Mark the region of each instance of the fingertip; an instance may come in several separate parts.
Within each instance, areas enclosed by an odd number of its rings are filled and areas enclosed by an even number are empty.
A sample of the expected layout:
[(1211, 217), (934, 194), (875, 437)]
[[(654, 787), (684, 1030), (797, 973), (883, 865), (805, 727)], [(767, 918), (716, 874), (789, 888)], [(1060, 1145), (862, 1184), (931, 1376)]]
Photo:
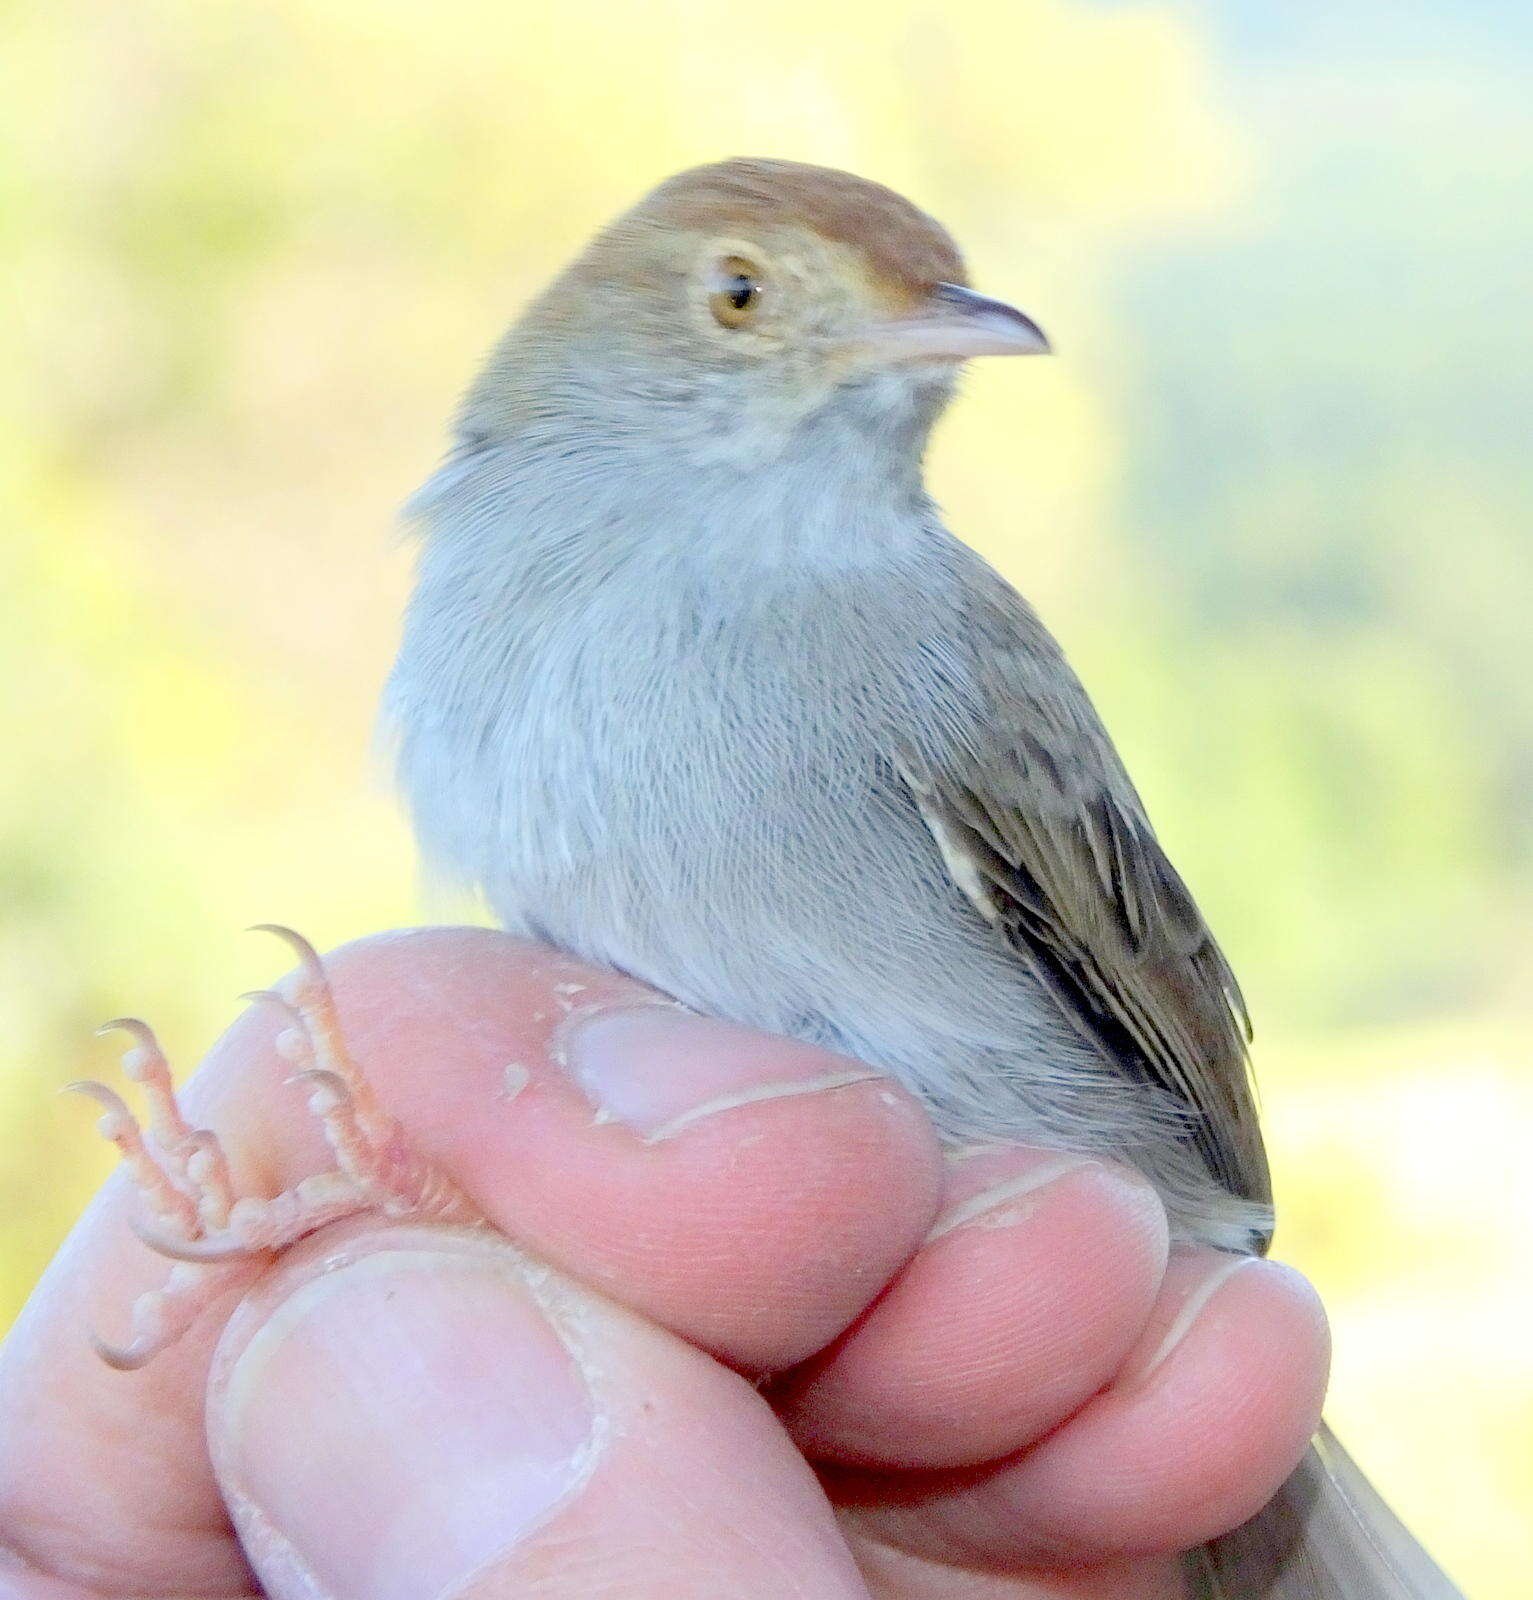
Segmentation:
[(867, 1533), (942, 1562), (1024, 1571), (1160, 1556), (1192, 1548), (1233, 1528), (1259, 1511), (1296, 1466), (1318, 1423), (1329, 1347), (1324, 1316), (1312, 1287), (1290, 1268), (1256, 1259), (1231, 1271), (1229, 1256), (1210, 1250), (1177, 1251), (1165, 1287), (1121, 1376), (1035, 1447), (994, 1468), (918, 1478), (891, 1504), (886, 1480), (865, 1482), (853, 1472), (837, 1490)]
[(1303, 1275), (1278, 1262), (1191, 1249), (1174, 1257), (1153, 1315), (1115, 1383), (1016, 1467), (1007, 1498), (1046, 1546), (1068, 1551), (1073, 1560), (1182, 1550), (1228, 1530), (1258, 1512), (1295, 1467), (1319, 1423), (1329, 1359), (1329, 1332), (1318, 1296)]
[[(801, 1044), (670, 1009), (652, 1008), (646, 1017), (624, 1016), (620, 1030), (602, 1026), (605, 1059), (599, 1072), (577, 1069), (581, 1095), (601, 1095), (601, 1107), (541, 1092), (542, 1068), (514, 1108), (516, 1181), (491, 1215), (551, 1258), (729, 1362), (752, 1371), (778, 1371), (831, 1341), (872, 1301), (918, 1246), (935, 1210), (940, 1163), (929, 1122), (906, 1093), (856, 1063)], [(658, 1091), (647, 1082), (674, 1065), (676, 1080)]]
[(921, 1250), (852, 1333), (790, 1381), (781, 1398), (785, 1417), (803, 1447), (827, 1460), (864, 1467), (932, 1469), (974, 1464), (1017, 1452), (1057, 1424), (1111, 1378), (1137, 1340), (1153, 1305), (1166, 1260), (1168, 1230), (1164, 1211), (1151, 1185), (1130, 1169), (1084, 1156), (1014, 1147), (950, 1164), (943, 1207)]

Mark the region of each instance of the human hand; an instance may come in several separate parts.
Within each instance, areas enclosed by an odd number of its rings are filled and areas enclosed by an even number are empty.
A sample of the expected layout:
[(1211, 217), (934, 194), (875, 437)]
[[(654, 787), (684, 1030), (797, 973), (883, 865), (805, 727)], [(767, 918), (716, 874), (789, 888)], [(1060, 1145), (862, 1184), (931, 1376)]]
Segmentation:
[[(113, 1373), (88, 1350), (86, 1328), (112, 1332), (164, 1267), (125, 1231), (133, 1196), (119, 1175), (92, 1204), (0, 1353), (0, 1563), (0, 1597), (31, 1600), (155, 1594), (400, 1599), (416, 1596), (920, 1597), (1163, 1596), (1178, 1592), (1173, 1553), (1254, 1513), (1295, 1463), (1318, 1418), (1327, 1341), (1314, 1293), (1289, 1269), (1196, 1251), (1167, 1256), (1164, 1214), (1149, 1187), (1121, 1168), (1031, 1149), (997, 1150), (944, 1165), (923, 1114), (903, 1091), (840, 1057), (677, 1011), (636, 984), (486, 930), (429, 930), (350, 945), (328, 963), (355, 1053), (416, 1148), (466, 1189), (495, 1230), (445, 1230), (362, 1218), (253, 1264), (223, 1304), (140, 1374)], [(277, 1018), (257, 1008), (225, 1035), (186, 1098), (198, 1121), (219, 1127), (241, 1186), (266, 1193), (330, 1164), (276, 1051)]]

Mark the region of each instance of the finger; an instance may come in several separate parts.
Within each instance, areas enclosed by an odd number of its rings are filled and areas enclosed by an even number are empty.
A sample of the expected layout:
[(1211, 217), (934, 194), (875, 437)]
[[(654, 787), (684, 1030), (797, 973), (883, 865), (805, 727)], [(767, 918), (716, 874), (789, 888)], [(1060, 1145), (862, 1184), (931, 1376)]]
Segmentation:
[(977, 1463), (1013, 1454), (1061, 1422), (1107, 1382), (1142, 1333), (1156, 1298), (1167, 1259), (1167, 1222), (1154, 1189), (1131, 1168), (1039, 1148), (979, 1152), (952, 1164), (942, 1213), (923, 1247), (870, 1312), (836, 1345), (792, 1376), (779, 1395), (781, 1413), (794, 1436), (812, 1456), (868, 1467), (935, 1468)]
[(859, 1063), (814, 1048), (687, 1013), (636, 984), (507, 937), (473, 930), (441, 930), (350, 947), (332, 961), (337, 992), (355, 1047), (386, 1104), (400, 1117), (419, 1151), (448, 1170), (496, 1225), (546, 1259), (738, 1366), (771, 1370), (799, 1360), (842, 1331), (917, 1247), (935, 1212), (941, 1168), (928, 1122), (909, 1097)]
[(1276, 1263), (1192, 1249), (1175, 1255), (1147, 1329), (1113, 1384), (1035, 1448), (993, 1469), (911, 1480), (844, 1478), (836, 1488), (864, 1535), (942, 1561), (1016, 1568), (1059, 1566), (1182, 1550), (1216, 1536), (1254, 1515), (1295, 1467), (1318, 1423), (1329, 1354), (1323, 1311), (1306, 1279)]
[(853, 1533), (852, 1545), (864, 1578), (876, 1600), (1189, 1600), (1180, 1559), (1175, 1556), (1131, 1558), (1065, 1570), (1002, 1573), (947, 1565), (900, 1550), (858, 1539)]
[(549, 1600), (615, 1593), (774, 1600), (793, 1595), (866, 1600), (865, 1590), (814, 1477), (749, 1384), (681, 1341), (529, 1259), (490, 1233), (365, 1228), (303, 1245), (242, 1305), (217, 1353), (208, 1426), (220, 1478), (265, 1593), (277, 1600), (326, 1594), (381, 1600), (471, 1592), (481, 1600), (535, 1592)]
[[(109, 1369), (89, 1347), (88, 1329), (113, 1327), (136, 1296), (163, 1280), (167, 1264), (151, 1256), (126, 1228), (135, 1202), (120, 1176), (109, 1181), (76, 1226), (0, 1350), (0, 1537), (0, 1545), (37, 1574), (35, 1584), (58, 1580), (60, 1600), (78, 1587), (92, 1596), (153, 1593), (243, 1596), (252, 1583), (215, 1487), (203, 1440), (202, 1397), (213, 1330), (229, 1312), (258, 1265), (233, 1279), (200, 1328), (142, 1373), (127, 1374)], [(36, 1593), (54, 1600), (53, 1588)]]
[[(917, 1245), (935, 1210), (939, 1166), (927, 1122), (907, 1096), (845, 1059), (686, 1015), (637, 984), (487, 930), (427, 930), (357, 943), (330, 961), (342, 1021), (368, 1077), (414, 1147), (471, 1192), (488, 1217), (550, 1258), (742, 1366), (786, 1366), (836, 1335)], [(40, 1568), (102, 1587), (195, 1588), (211, 1594), (240, 1593), (249, 1582), (206, 1461), (201, 1411), (212, 1345), (231, 1305), (268, 1263), (234, 1269), (223, 1298), (188, 1336), (136, 1375), (111, 1372), (87, 1348), (87, 1329), (116, 1334), (135, 1295), (163, 1282), (166, 1267), (130, 1234), (135, 1201), (119, 1177), (97, 1197), (0, 1353), (0, 1532)], [(275, 1042), (287, 1019), (261, 1006), (241, 1018), (212, 1051), (185, 1100), (194, 1123), (219, 1129), (240, 1192), (271, 1193), (332, 1163)]]

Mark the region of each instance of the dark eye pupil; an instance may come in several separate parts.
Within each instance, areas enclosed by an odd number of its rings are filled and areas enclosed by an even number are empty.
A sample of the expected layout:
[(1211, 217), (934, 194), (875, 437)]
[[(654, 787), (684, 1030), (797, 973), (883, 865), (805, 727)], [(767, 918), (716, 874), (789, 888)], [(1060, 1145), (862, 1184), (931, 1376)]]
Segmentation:
[(756, 291), (757, 286), (754, 279), (742, 274), (731, 277), (726, 293), (729, 304), (736, 310), (743, 310), (748, 306)]

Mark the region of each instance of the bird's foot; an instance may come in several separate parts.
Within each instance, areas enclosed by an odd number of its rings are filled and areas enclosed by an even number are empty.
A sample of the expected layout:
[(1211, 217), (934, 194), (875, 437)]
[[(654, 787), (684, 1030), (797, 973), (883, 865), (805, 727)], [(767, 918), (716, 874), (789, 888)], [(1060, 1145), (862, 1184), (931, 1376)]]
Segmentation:
[(396, 1120), (384, 1111), (346, 1045), (328, 978), (313, 946), (288, 928), (262, 925), (290, 945), (300, 960), (298, 988), (292, 1000), (269, 990), (248, 997), (282, 1006), (292, 1024), (278, 1039), (279, 1052), (295, 1067), (290, 1080), (308, 1087), (308, 1107), (320, 1123), (336, 1166), (270, 1198), (236, 1196), (226, 1155), (216, 1133), (192, 1127), (181, 1112), (167, 1060), (148, 1024), (133, 1018), (115, 1019), (99, 1031), (124, 1030), (135, 1040), (124, 1058), (125, 1073), (143, 1087), (147, 1116), (142, 1124), (115, 1091), (100, 1082), (70, 1084), (104, 1108), (97, 1127), (116, 1146), (150, 1214), (136, 1229), (148, 1245), (176, 1262), (161, 1289), (141, 1295), (133, 1306), (130, 1338), (120, 1345), (91, 1337), (100, 1357), (118, 1369), (137, 1369), (174, 1342), (257, 1255), (278, 1251), (330, 1223), (364, 1211), (443, 1222), (476, 1223), (480, 1216), (451, 1181), (411, 1151)]

